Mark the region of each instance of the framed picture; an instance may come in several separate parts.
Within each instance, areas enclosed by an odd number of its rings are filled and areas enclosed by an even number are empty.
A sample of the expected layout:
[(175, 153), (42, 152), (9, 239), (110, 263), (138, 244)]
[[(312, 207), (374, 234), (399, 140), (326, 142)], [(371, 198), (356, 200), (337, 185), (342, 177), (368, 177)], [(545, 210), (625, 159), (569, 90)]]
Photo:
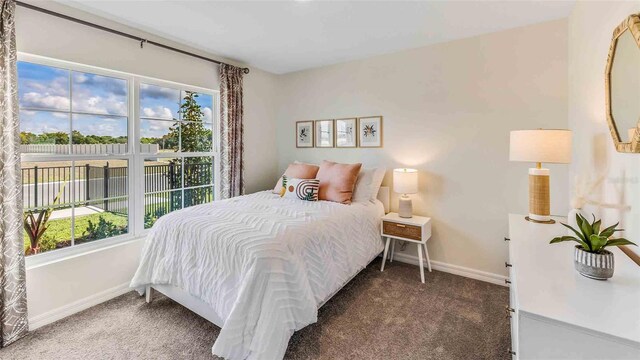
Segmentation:
[(357, 135), (357, 118), (347, 118), (343, 119), (335, 119), (335, 143), (336, 147), (342, 148), (357, 147), (356, 133)]
[(359, 146), (363, 148), (367, 148), (382, 147), (382, 141), (383, 131), (382, 127), (383, 117), (381, 116), (373, 116), (371, 117), (364, 117), (358, 118), (358, 140)]
[(312, 148), (314, 145), (314, 121), (297, 121), (296, 124), (296, 148)]
[(328, 147), (334, 147), (334, 120), (315, 120), (315, 147), (321, 148)]

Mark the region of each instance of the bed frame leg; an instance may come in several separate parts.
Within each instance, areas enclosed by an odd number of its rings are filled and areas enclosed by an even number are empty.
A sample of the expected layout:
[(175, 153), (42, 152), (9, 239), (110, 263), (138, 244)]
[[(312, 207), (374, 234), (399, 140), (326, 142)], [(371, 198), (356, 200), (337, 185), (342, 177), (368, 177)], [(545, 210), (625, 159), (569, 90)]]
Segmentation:
[(152, 294), (153, 290), (150, 285), (147, 285), (145, 289), (145, 297), (146, 303), (150, 303), (152, 300)]

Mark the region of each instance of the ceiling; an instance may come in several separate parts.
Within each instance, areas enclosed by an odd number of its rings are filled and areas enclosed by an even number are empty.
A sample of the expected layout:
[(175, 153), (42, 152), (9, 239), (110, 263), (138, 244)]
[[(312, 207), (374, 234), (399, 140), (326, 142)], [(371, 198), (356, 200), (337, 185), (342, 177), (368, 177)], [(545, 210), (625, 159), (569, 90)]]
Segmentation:
[(179, 1), (55, 0), (67, 5), (212, 53), (274, 73), (280, 74), (379, 55), (493, 32), (568, 17), (575, 1), (391, 1), (279, 1), (203, 1), (183, 0)]

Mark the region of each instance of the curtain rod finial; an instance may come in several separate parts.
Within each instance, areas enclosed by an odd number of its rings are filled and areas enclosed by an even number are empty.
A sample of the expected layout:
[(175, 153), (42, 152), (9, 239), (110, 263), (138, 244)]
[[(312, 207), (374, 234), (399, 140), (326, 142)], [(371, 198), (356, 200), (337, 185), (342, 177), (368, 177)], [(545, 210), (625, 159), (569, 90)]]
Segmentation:
[(250, 73), (250, 69), (248, 68), (243, 68), (243, 72), (244, 74), (248, 74)]

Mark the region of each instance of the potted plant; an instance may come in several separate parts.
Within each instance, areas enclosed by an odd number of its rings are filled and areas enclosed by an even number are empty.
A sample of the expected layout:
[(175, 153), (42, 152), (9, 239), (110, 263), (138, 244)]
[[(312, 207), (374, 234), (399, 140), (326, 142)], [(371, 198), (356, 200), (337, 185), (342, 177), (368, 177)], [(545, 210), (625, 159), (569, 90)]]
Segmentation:
[(578, 230), (566, 224), (561, 224), (569, 229), (577, 236), (562, 236), (554, 238), (549, 242), (552, 244), (567, 241), (574, 241), (579, 244), (575, 246), (574, 255), (574, 263), (576, 270), (582, 275), (594, 279), (605, 280), (613, 276), (614, 268), (614, 254), (604, 248), (612, 246), (631, 245), (636, 245), (636, 244), (624, 238), (611, 238), (615, 232), (622, 231), (624, 229), (616, 229), (619, 223), (603, 229), (601, 229), (601, 220), (596, 220), (594, 215), (591, 223), (584, 217), (580, 214), (576, 214), (576, 222)]

